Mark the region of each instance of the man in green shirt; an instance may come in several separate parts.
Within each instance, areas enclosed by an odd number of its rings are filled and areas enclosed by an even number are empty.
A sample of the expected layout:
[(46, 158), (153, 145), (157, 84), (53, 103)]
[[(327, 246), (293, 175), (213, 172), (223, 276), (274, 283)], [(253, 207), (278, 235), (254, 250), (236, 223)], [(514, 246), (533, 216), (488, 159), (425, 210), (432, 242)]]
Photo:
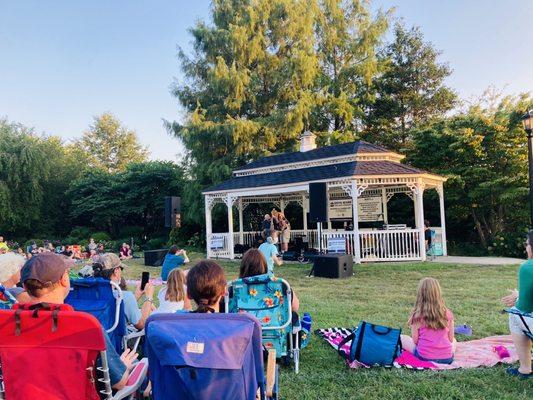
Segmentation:
[[(518, 273), (518, 290), (512, 290), (510, 294), (501, 300), (506, 306), (511, 307), (522, 313), (533, 313), (533, 230), (529, 230), (525, 245), (528, 258), (520, 267)], [(533, 377), (532, 369), (531, 350), (533, 341), (523, 333), (526, 329), (525, 323), (533, 333), (533, 317), (526, 316), (520, 317), (520, 315), (509, 313), (509, 327), (514, 344), (519, 357), (520, 364), (519, 368), (510, 368), (506, 371), (511, 375), (518, 376), (522, 378), (529, 378)]]

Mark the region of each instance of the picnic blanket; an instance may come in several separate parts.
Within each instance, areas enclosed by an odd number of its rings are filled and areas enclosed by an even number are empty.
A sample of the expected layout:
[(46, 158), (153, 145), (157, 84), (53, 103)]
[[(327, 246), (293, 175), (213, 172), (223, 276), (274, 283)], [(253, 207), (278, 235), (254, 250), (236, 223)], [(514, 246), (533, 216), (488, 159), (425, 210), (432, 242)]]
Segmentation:
[[(499, 363), (511, 364), (519, 360), (510, 335), (503, 335), (501, 336), (494, 336), (470, 341), (458, 342), (453, 363), (449, 365), (423, 361), (419, 359), (407, 351), (403, 351), (391, 367), (417, 369), (428, 369), (443, 370), (463, 368), (491, 367)], [(346, 328), (330, 328), (328, 329), (320, 329), (314, 332), (320, 336), (335, 349), (338, 350), (338, 344), (352, 331)], [(511, 356), (501, 359), (494, 350), (494, 346), (505, 346), (509, 352)], [(355, 361), (349, 364), (350, 368), (354, 368), (369, 367), (361, 363)], [(350, 350), (351, 340), (340, 349), (347, 354)]]

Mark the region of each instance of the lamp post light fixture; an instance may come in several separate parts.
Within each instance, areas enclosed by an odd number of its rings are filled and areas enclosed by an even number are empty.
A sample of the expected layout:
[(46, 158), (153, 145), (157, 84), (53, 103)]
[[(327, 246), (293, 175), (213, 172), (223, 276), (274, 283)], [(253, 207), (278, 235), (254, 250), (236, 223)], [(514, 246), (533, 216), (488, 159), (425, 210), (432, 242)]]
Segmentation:
[(522, 118), (523, 126), (527, 134), (528, 142), (528, 153), (529, 175), (529, 182), (530, 190), (529, 194), (530, 200), (530, 216), (531, 226), (533, 229), (533, 136), (532, 132), (533, 122), (533, 110), (529, 110)]

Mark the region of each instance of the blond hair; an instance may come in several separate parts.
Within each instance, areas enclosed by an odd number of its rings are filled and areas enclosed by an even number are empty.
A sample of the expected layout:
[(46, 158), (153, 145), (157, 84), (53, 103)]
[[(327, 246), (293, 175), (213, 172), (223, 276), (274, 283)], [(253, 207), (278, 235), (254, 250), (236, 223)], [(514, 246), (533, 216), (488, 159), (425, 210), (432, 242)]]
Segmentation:
[(185, 301), (185, 273), (179, 268), (175, 268), (171, 270), (167, 278), (167, 288), (165, 296), (165, 300), (173, 302)]
[(409, 324), (423, 324), (432, 329), (444, 329), (448, 324), (447, 311), (439, 282), (433, 278), (428, 277), (422, 279), (418, 284), (417, 298), (409, 319)]

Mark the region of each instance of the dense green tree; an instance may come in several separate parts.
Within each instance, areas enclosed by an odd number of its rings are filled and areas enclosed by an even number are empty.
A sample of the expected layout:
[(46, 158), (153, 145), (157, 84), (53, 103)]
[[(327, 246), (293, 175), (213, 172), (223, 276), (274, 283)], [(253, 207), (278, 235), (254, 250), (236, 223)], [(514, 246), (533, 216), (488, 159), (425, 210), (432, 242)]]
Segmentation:
[(111, 172), (123, 171), (129, 163), (146, 161), (148, 150), (139, 143), (135, 131), (129, 129), (123, 126), (119, 120), (110, 113), (103, 113), (102, 115), (94, 117), (93, 123), (88, 130), (84, 133), (80, 143), (83, 148), (90, 157), (91, 166)]
[(176, 85), (173, 92), (187, 113), (183, 124), (174, 123), (169, 127), (185, 145), (193, 183), (187, 186), (185, 197), (192, 208), (190, 214), (196, 223), (203, 223), (203, 207), (200, 198), (201, 189), (230, 176), (232, 169), (262, 155), (295, 149), (300, 135), (306, 127), (317, 132), (321, 142), (337, 141), (353, 138), (357, 118), (361, 118), (358, 94), (364, 81), (369, 82), (377, 68), (375, 48), (386, 25), (385, 16), (380, 14), (375, 20), (370, 16), (366, 1), (271, 0), (215, 0), (211, 9), (212, 23), (199, 22), (190, 31), (193, 38), (193, 52), (190, 56), (180, 51), (181, 66), (186, 79)]
[(382, 69), (384, 62), (378, 58), (377, 50), (388, 24), (388, 13), (379, 12), (374, 19), (364, 1), (351, 1), (325, 0), (320, 3), (320, 12), (315, 23), (317, 56), (319, 65), (319, 72), (316, 83), (316, 105), (313, 110), (310, 129), (319, 136), (319, 142), (329, 144), (355, 140), (360, 134), (366, 105), (373, 100), (371, 88), (373, 79)]
[(375, 99), (367, 111), (365, 138), (374, 143), (381, 144), (393, 150), (403, 150), (410, 145), (411, 135), (411, 129), (418, 125), (426, 123), (433, 118), (442, 116), (452, 109), (456, 103), (456, 95), (454, 91), (445, 85), (444, 80), (451, 74), (451, 70), (447, 64), (438, 61), (439, 52), (435, 49), (431, 43), (425, 42), (422, 32), (416, 27), (407, 30), (402, 24), (397, 23), (394, 30), (394, 40), (384, 48), (379, 57), (380, 61), (385, 65), (385, 71), (375, 78), (371, 89), (375, 94)]
[(44, 196), (43, 185), (50, 175), (50, 164), (46, 156), (45, 145), (45, 140), (36, 135), (29, 129), (21, 125), (9, 122), (3, 118), (0, 122), (0, 202), (1, 206), (0, 219), (0, 229), (4, 232), (14, 232), (20, 230), (28, 230), (39, 218)]
[(183, 169), (172, 162), (151, 161), (151, 162), (129, 164), (123, 172), (113, 174), (102, 170), (91, 170), (84, 176), (70, 185), (69, 195), (72, 199), (71, 216), (75, 225), (87, 225), (98, 231), (107, 231), (117, 239), (121, 234), (121, 229), (127, 226), (143, 226), (144, 234), (148, 236), (163, 230), (164, 214), (164, 196), (180, 196), (185, 184)]
[(486, 247), (491, 246), (496, 235), (513, 232), (522, 235), (522, 231), (528, 224), (527, 144), (524, 131), (521, 126), (520, 117), (524, 111), (533, 105), (532, 100), (524, 95), (518, 98), (506, 97), (493, 105), (481, 103), (471, 106), (468, 110), (457, 115), (433, 123), (427, 127), (416, 130), (413, 134), (413, 145), (408, 154), (408, 160), (418, 167), (442, 174), (449, 178), (446, 187), (447, 216), (452, 234), (448, 237), (453, 240), (455, 234), (463, 240), (470, 226), (472, 232), (476, 232), (480, 243)]

